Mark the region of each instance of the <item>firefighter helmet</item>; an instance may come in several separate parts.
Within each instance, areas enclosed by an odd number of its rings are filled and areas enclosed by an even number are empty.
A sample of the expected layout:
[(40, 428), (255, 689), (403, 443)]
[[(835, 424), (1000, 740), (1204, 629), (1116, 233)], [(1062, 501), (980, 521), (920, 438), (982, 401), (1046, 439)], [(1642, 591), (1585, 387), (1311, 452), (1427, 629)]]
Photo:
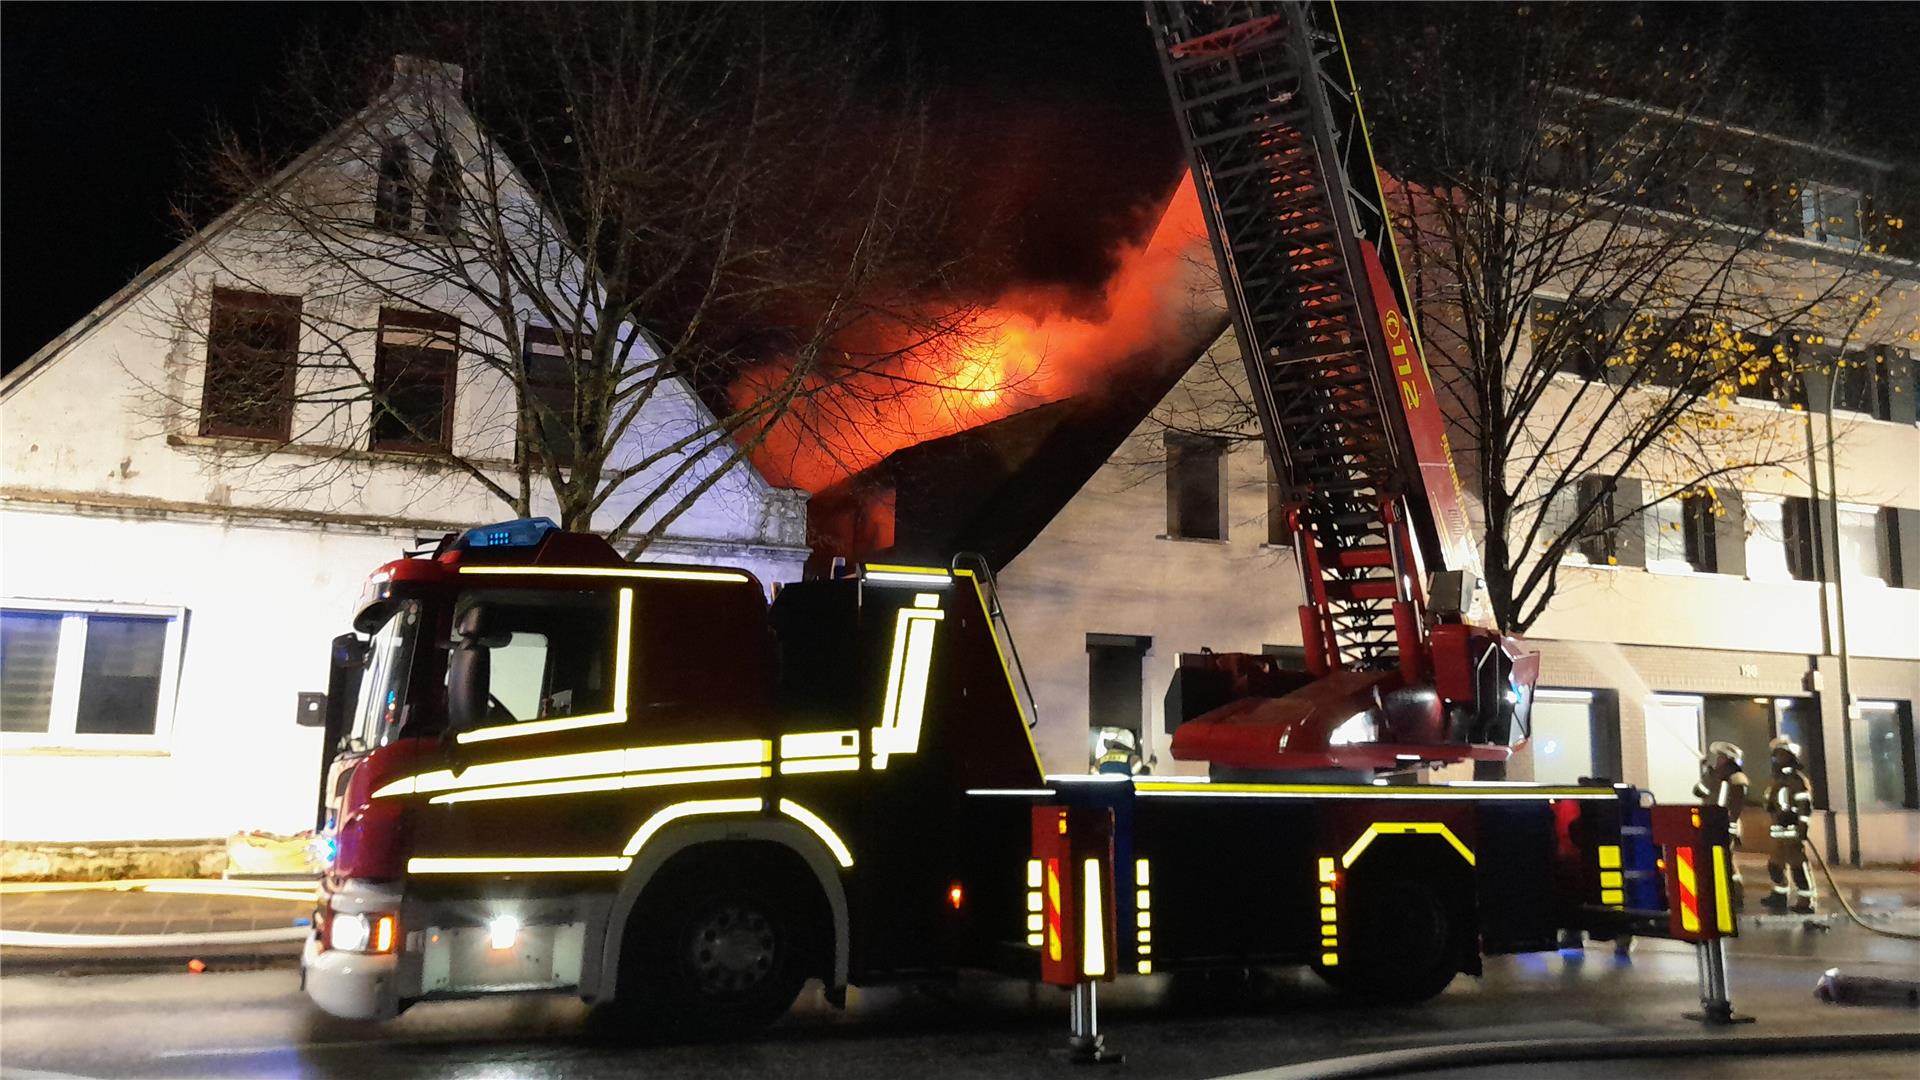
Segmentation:
[(1709, 745), (1707, 754), (1703, 760), (1703, 764), (1713, 764), (1719, 759), (1727, 759), (1738, 769), (1743, 763), (1743, 749), (1732, 741), (1718, 740)]

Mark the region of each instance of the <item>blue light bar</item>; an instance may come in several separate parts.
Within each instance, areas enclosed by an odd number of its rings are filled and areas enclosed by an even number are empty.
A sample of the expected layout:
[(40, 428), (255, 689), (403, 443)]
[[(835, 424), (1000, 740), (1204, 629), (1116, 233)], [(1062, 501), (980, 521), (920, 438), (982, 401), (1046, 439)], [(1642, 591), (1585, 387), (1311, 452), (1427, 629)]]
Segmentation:
[(472, 528), (464, 531), (454, 545), (457, 550), (462, 550), (535, 547), (550, 533), (558, 530), (558, 525), (548, 517), (516, 520)]

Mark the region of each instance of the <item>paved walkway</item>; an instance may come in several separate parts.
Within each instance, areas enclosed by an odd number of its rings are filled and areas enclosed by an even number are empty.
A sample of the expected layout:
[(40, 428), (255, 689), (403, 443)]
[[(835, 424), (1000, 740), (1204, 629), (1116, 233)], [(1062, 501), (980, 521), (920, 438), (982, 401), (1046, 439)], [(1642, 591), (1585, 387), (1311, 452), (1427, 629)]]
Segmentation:
[(0, 967), (8, 971), (88, 968), (163, 969), (197, 959), (207, 964), (255, 964), (296, 959), (312, 915), (312, 891), (280, 882), (268, 887), (216, 881), (158, 881), (147, 882), (33, 886), (12, 883), (0, 888)]

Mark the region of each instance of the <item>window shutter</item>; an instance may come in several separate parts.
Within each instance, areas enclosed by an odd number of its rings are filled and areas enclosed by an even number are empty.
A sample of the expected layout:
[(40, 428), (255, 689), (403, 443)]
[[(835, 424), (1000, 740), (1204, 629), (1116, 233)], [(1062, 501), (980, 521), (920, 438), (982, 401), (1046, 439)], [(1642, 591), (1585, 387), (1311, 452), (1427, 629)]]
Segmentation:
[(1899, 587), (1920, 590), (1920, 509), (1903, 508), (1885, 508), (1891, 554), (1890, 581)]
[[(1577, 541), (1580, 550), (1590, 563), (1599, 565), (1608, 563), (1610, 540), (1609, 535), (1598, 533), (1593, 535), (1583, 535)], [(1577, 505), (1583, 507), (1602, 496), (1605, 486), (1605, 478), (1598, 476), (1583, 476), (1578, 480)], [(1603, 520), (1607, 510), (1604, 506), (1595, 518)]]
[(1888, 347), (1881, 350), (1883, 379), (1880, 390), (1882, 401), (1882, 417), (1896, 423), (1913, 425), (1917, 420), (1916, 394), (1920, 392), (1920, 383), (1916, 379), (1916, 366), (1908, 350)]
[(1745, 551), (1746, 532), (1744, 510), (1740, 492), (1734, 489), (1716, 488), (1715, 493), (1721, 513), (1714, 518), (1713, 526), (1716, 572), (1743, 578), (1746, 574)]
[(1789, 571), (1797, 580), (1821, 580), (1811, 502), (1808, 498), (1791, 496), (1784, 499), (1783, 510), (1783, 533)]
[[(1644, 519), (1637, 514), (1612, 530), (1612, 550), (1617, 564), (1623, 566), (1642, 567), (1646, 566)], [(1643, 504), (1642, 482), (1636, 479), (1620, 478), (1615, 482), (1612, 505), (1614, 514), (1618, 516), (1638, 510)]]

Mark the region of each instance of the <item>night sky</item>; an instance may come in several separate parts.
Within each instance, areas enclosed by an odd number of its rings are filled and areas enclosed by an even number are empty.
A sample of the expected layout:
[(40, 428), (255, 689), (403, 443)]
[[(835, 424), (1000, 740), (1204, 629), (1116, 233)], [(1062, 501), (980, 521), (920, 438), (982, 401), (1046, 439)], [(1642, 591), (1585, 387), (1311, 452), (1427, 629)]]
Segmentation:
[[(189, 183), (188, 164), (218, 115), (246, 127), (274, 124), (257, 113), (262, 94), (280, 85), (283, 57), (310, 34), (323, 42), (347, 40), (368, 21), (367, 10), (348, 4), (10, 5), (0, 39), (0, 159), (6, 163), (0, 190), (0, 355), (9, 369), (91, 309), (179, 241), (168, 208)], [(979, 191), (1016, 210), (1011, 224), (990, 234), (1009, 280), (1093, 286), (1110, 270), (1105, 256), (1118, 236), (1137, 231), (1182, 164), (1139, 5), (1116, 2), (1076, 4), (911, 4), (881, 10), (887, 26), (914, 54), (978, 146)], [(1910, 52), (1920, 33), (1920, 4), (1727, 4), (1713, 3), (1663, 9), (1677, 29), (1703, 34), (1720, 30), (1800, 94), (1809, 109), (1837, 102), (1855, 127), (1870, 133), (1869, 153), (1920, 160), (1920, 131), (1911, 121), (1920, 83)], [(1348, 22), (1379, 26), (1420, 17), (1413, 9), (1349, 7)]]

